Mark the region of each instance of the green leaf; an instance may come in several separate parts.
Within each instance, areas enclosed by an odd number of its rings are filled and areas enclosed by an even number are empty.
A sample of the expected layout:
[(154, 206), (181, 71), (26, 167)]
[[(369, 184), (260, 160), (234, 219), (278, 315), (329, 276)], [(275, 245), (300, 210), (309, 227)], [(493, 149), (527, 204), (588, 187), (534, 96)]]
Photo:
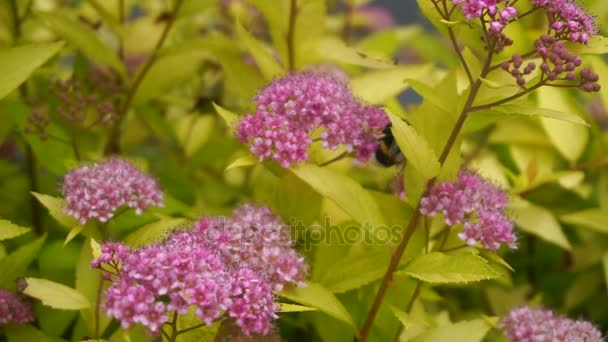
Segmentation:
[(239, 120), (239, 116), (236, 114), (214, 103), (213, 104), (213, 105), (216, 111), (222, 118), (226, 124), (231, 130), (234, 133)]
[(571, 310), (579, 306), (592, 297), (603, 285), (603, 280), (599, 270), (589, 270), (577, 276), (567, 289), (564, 295), (564, 306), (566, 310)]
[(126, 245), (137, 248), (156, 242), (158, 242), (166, 238), (166, 234), (176, 229), (185, 224), (188, 220), (181, 218), (174, 218), (166, 217), (160, 219), (160, 220), (143, 226), (136, 231), (128, 235), (124, 240)]
[(453, 324), (444, 325), (428, 330), (410, 340), (412, 342), (427, 342), (448, 341), (471, 342), (481, 342), (492, 327), (482, 319), (477, 319), (475, 320), (458, 322)]
[(407, 159), (409, 164), (413, 166), (425, 179), (431, 179), (439, 174), (441, 166), (434, 152), (425, 139), (416, 132), (414, 128), (399, 118), (392, 114), (388, 113), (392, 123), (391, 130), (395, 138), (400, 149)]
[(10, 239), (24, 234), (30, 231), (30, 229), (16, 225), (11, 222), (7, 220), (0, 220), (0, 241)]
[(256, 62), (256, 64), (266, 79), (271, 80), (285, 73), (281, 65), (277, 62), (272, 53), (263, 43), (256, 40), (250, 33), (246, 31), (240, 23), (236, 23), (237, 36), (247, 49)]
[(61, 42), (25, 45), (13, 47), (3, 47), (0, 51), (0, 75), (2, 75), (0, 82), (0, 100), (18, 87), (29, 78), (31, 74), (59, 51), (64, 44)]
[(325, 38), (318, 41), (316, 52), (321, 59), (333, 62), (354, 65), (376, 69), (383, 69), (394, 68), (394, 64), (388, 59), (375, 56), (365, 52), (346, 46), (344, 42), (336, 38)]
[(427, 64), (417, 65), (399, 66), (392, 69), (370, 72), (351, 80), (350, 87), (352, 91), (357, 97), (370, 104), (378, 104), (382, 103), (406, 90), (409, 86), (405, 79), (425, 79), (432, 70), (432, 65)]
[(32, 194), (42, 205), (48, 209), (49, 213), (58, 223), (67, 228), (71, 229), (79, 225), (79, 222), (64, 212), (65, 205), (65, 201), (61, 198), (38, 193), (32, 192)]
[(572, 114), (550, 109), (538, 108), (532, 106), (513, 104), (505, 104), (499, 106), (493, 107), (492, 110), (507, 115), (512, 115), (537, 116), (554, 119), (571, 123), (585, 126), (589, 126), (589, 124), (583, 120), (580, 116), (576, 114)]
[(595, 208), (576, 212), (560, 216), (560, 220), (566, 223), (574, 225), (578, 225), (590, 228), (595, 230), (601, 233), (608, 233), (608, 209), (599, 208)]
[(48, 336), (38, 329), (31, 325), (21, 324), (9, 324), (3, 327), (3, 331), (6, 335), (7, 339), (7, 342), (22, 342), (26, 341), (45, 342), (55, 342), (55, 340)]
[(278, 303), (279, 308), (278, 312), (284, 313), (293, 312), (303, 312), (312, 311), (316, 311), (319, 309), (311, 307), (293, 304), (283, 303)]
[(347, 256), (339, 260), (334, 261), (333, 266), (328, 269), (320, 278), (318, 282), (334, 293), (341, 293), (358, 288), (377, 280), (381, 278), (390, 259), (390, 254), (386, 251), (369, 251), (361, 255), (359, 254)]
[[(541, 122), (544, 129), (553, 144), (557, 149), (568, 161), (573, 162), (578, 159), (585, 149), (589, 136), (588, 128), (580, 125), (572, 125), (571, 123), (549, 118), (545, 118), (541, 117)], [(544, 87), (537, 90), (539, 107), (544, 108), (575, 113), (577, 111), (565, 92), (561, 92), (559, 88), (549, 87)]]
[(570, 42), (566, 42), (566, 46), (569, 52), (577, 55), (582, 54), (595, 54), (602, 55), (608, 53), (608, 38), (600, 35), (595, 35), (590, 38), (588, 44), (583, 44)]
[(413, 318), (407, 313), (393, 306), (391, 306), (391, 310), (393, 313), (401, 323), (403, 326), (405, 331), (407, 331), (413, 328), (421, 328), (426, 326), (428, 325), (424, 322), (420, 322), (420, 321)]
[(422, 281), (435, 284), (452, 284), (473, 282), (490, 279), (494, 279), (500, 277), (499, 273), (489, 266), (486, 260), (476, 255), (461, 253), (451, 255), (438, 252), (434, 252), (416, 257), (402, 272)]
[(22, 246), (7, 256), (1, 259), (0, 262), (0, 287), (11, 289), (15, 289), (15, 282), (18, 277), (23, 276), (29, 266), (36, 258), (40, 250), (44, 243), (46, 236), (42, 236), (37, 239), (27, 244)]
[[(221, 324), (220, 322), (208, 326), (204, 326), (179, 335), (181, 336), (177, 340), (181, 342), (214, 342)], [(177, 326), (178, 330), (185, 330), (201, 324), (202, 322), (195, 313), (195, 309), (191, 307), (187, 314), (178, 316)]]
[(215, 126), (215, 116), (205, 114), (201, 115), (196, 113), (194, 114), (181, 117), (177, 123), (176, 132), (178, 140), (184, 150), (186, 157), (190, 158), (208, 141), (212, 134)]
[(289, 12), (289, 3), (285, 1), (270, 2), (266, 0), (250, 0), (251, 5), (252, 4), (263, 14), (267, 21), (269, 29), (270, 35), (272, 38), (273, 44), (279, 53), (283, 61), (287, 60), (287, 44), (285, 39), (287, 31)]
[(440, 92), (439, 94), (436, 89), (420, 81), (413, 79), (406, 79), (405, 81), (409, 83), (414, 90), (427, 101), (428, 101), (442, 110), (447, 112), (451, 112), (454, 110), (447, 106), (445, 99)]
[(126, 74), (123, 65), (118, 58), (117, 54), (104, 44), (90, 28), (62, 13), (58, 12), (38, 12), (37, 15), (43, 22), (48, 27), (71, 44), (80, 50), (95, 63), (102, 65), (109, 65), (122, 75)]
[(342, 209), (354, 219), (363, 224), (369, 223), (375, 226), (384, 224), (384, 219), (374, 198), (363, 187), (348, 176), (335, 172), (328, 168), (322, 168), (315, 165), (307, 164), (301, 164), (289, 170), (299, 178), (310, 185), (318, 193), (332, 200)]
[(224, 171), (226, 171), (234, 168), (247, 167), (255, 165), (258, 163), (258, 159), (254, 156), (250, 154), (247, 155), (243, 156), (242, 156), (233, 161), (226, 167)]
[(355, 328), (356, 326), (352, 318), (346, 309), (338, 299), (327, 289), (320, 284), (312, 283), (307, 283), (307, 287), (299, 287), (287, 289), (279, 293), (280, 296), (301, 304), (318, 309), (322, 312), (342, 321)]
[(137, 90), (134, 96), (133, 103), (136, 105), (140, 105), (150, 100), (168, 92), (172, 87), (191, 78), (197, 71), (203, 59), (201, 56), (195, 53), (188, 53), (185, 51), (181, 53), (163, 54), (152, 65), (144, 77)]
[(561, 226), (553, 214), (548, 210), (530, 203), (522, 199), (515, 199), (510, 206), (510, 210), (513, 212), (513, 216), (518, 226), (525, 231), (535, 235), (547, 241), (557, 245), (567, 250), (573, 249), (563, 231)]
[(602, 258), (603, 269), (604, 273), (605, 283), (608, 284), (608, 252), (605, 252)]
[(32, 278), (25, 278), (25, 289), (22, 290), (23, 293), (29, 296), (40, 300), (44, 305), (54, 308), (65, 310), (77, 310), (89, 308), (90, 304), (86, 297), (76, 290), (66, 286), (46, 279)]
[[(101, 249), (98, 255), (94, 251), (95, 240), (88, 238), (82, 246), (79, 259), (76, 266), (75, 279), (75, 289), (85, 296), (90, 306), (83, 309), (80, 312), (90, 336), (95, 335), (95, 324), (96, 326), (95, 310), (99, 288), (103, 284), (101, 280), (101, 271), (97, 269), (93, 269), (91, 265), (92, 259), (101, 256)], [(112, 319), (102, 314), (99, 321), (99, 330), (103, 332)], [(102, 297), (98, 302), (104, 302), (105, 292), (101, 292)], [(99, 248), (98, 243), (96, 248)]]

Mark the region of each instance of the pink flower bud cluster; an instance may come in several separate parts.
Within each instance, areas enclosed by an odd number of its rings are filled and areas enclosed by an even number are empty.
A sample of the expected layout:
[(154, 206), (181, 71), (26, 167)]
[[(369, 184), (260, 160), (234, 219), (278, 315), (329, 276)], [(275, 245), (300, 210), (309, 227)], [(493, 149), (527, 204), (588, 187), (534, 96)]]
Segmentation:
[(286, 283), (293, 283), (301, 286), (307, 271), (307, 265), (304, 260), (293, 248), (293, 243), (290, 236), (290, 228), (277, 216), (266, 207), (257, 207), (250, 205), (245, 205), (234, 210), (232, 219), (225, 217), (206, 219), (195, 223), (196, 230), (204, 235), (209, 243), (217, 248), (227, 261), (235, 265), (246, 265), (254, 271), (266, 274), (275, 291), (280, 291)]
[(105, 162), (82, 166), (65, 174), (62, 190), (66, 200), (65, 212), (84, 224), (91, 219), (96, 219), (101, 222), (106, 222), (112, 218), (116, 209), (124, 205), (135, 210), (138, 215), (151, 206), (163, 206), (163, 195), (156, 181), (143, 173), (127, 161), (113, 158)]
[[(540, 67), (543, 79), (547, 81), (562, 81), (562, 85), (571, 85), (587, 92), (598, 92), (601, 88), (598, 82), (600, 77), (589, 69), (583, 69), (579, 74), (578, 83), (572, 84), (577, 78), (575, 73), (582, 63), (581, 58), (571, 53), (566, 49), (564, 41), (559, 40), (553, 36), (543, 35), (535, 42), (535, 49), (536, 53), (542, 60)], [(531, 74), (537, 67), (534, 62), (528, 62), (522, 71), (522, 67), (524, 63), (522, 55), (515, 54), (510, 61), (502, 63), (501, 67), (512, 75), (516, 80), (517, 84), (523, 87), (526, 83), (524, 76)]]
[(102, 254), (92, 262), (92, 266), (104, 270), (104, 276), (113, 282), (106, 292), (105, 310), (108, 315), (119, 320), (125, 329), (136, 323), (144, 325), (154, 334), (159, 333), (162, 326), (176, 315), (183, 315), (193, 308), (195, 313), (207, 326), (226, 317), (232, 318), (245, 334), (266, 334), (271, 330), (277, 309), (272, 291), (278, 289), (288, 282), (301, 284), (306, 270), (305, 262), (291, 247), (291, 242), (282, 230), (287, 227), (266, 208), (245, 206), (236, 210), (233, 218), (220, 223), (221, 218), (206, 219), (196, 223), (194, 229), (175, 231), (164, 242), (137, 249), (132, 249), (117, 243), (102, 244)]
[(464, 229), (458, 236), (469, 245), (480, 243), (487, 249), (495, 250), (499, 248), (501, 244), (505, 244), (511, 248), (516, 248), (517, 239), (513, 229), (515, 224), (504, 214), (507, 203), (507, 196), (502, 190), (473, 172), (463, 170), (459, 174), (458, 179), (454, 182), (445, 182), (434, 186), (420, 202), (420, 212), (427, 216), (434, 216), (439, 213), (443, 213), (446, 224), (452, 226), (463, 223)]
[(34, 318), (31, 307), (22, 300), (18, 294), (2, 289), (0, 289), (0, 325), (10, 323), (22, 324), (32, 322)]
[(260, 160), (273, 159), (286, 168), (291, 165), (308, 159), (308, 148), (312, 142), (310, 135), (314, 132), (320, 132), (320, 139), (324, 148), (335, 149), (342, 145), (349, 151), (355, 151), (357, 159), (367, 162), (377, 148), (376, 133), (382, 130), (389, 122), (388, 117), (381, 109), (361, 104), (350, 92), (346, 85), (327, 75), (308, 73), (298, 73), (276, 80), (260, 91), (255, 100), (257, 107), (255, 114), (247, 115), (240, 123), (237, 130), (237, 136), (242, 142), (250, 144), (250, 149)]
[(556, 341), (573, 342), (600, 342), (604, 341), (601, 332), (592, 324), (586, 321), (580, 320), (572, 320), (566, 317), (555, 314), (553, 311), (544, 309), (536, 309), (524, 306), (511, 310), (507, 316), (501, 321), (501, 327), (506, 338), (511, 342), (552, 342)]

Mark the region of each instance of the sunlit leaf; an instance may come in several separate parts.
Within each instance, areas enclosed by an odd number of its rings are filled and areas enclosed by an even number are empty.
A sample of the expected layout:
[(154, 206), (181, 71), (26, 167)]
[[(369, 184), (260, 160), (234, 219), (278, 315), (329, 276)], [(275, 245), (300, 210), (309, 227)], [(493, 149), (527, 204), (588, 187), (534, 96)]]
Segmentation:
[(290, 169), (296, 176), (308, 184), (320, 194), (334, 201), (343, 210), (360, 223), (365, 224), (380, 225), (384, 223), (384, 219), (373, 197), (355, 181), (349, 177), (326, 168), (322, 168), (315, 165), (307, 164), (301, 164)]
[(491, 328), (492, 327), (482, 319), (475, 319), (477, 320), (463, 321), (447, 325), (440, 326), (429, 330), (411, 339), (412, 342), (427, 342), (446, 341), (450, 340), (455, 341), (480, 342), (482, 341)]
[(271, 80), (279, 76), (284, 73), (283, 69), (273, 56), (271, 51), (261, 42), (255, 39), (250, 33), (245, 30), (241, 24), (237, 24), (236, 30), (238, 36), (256, 62), (262, 73), (267, 80)]
[(460, 253), (455, 255), (450, 255), (438, 252), (431, 253), (422, 255), (414, 259), (402, 272), (422, 281), (435, 284), (466, 283), (497, 278), (501, 275), (488, 265), (487, 261), (481, 257), (473, 254)]
[(589, 209), (568, 214), (559, 216), (560, 220), (566, 223), (590, 228), (599, 232), (604, 233), (608, 233), (608, 210), (601, 208), (597, 208), (593, 209)]
[(377, 280), (381, 278), (390, 259), (390, 254), (385, 251), (369, 251), (361, 255), (357, 255), (347, 256), (339, 260), (335, 260), (332, 266), (320, 278), (318, 282), (334, 293), (341, 293), (358, 288)]
[(522, 199), (514, 200), (509, 209), (513, 212), (513, 216), (518, 226), (527, 232), (535, 235), (547, 241), (557, 245), (567, 250), (571, 250), (572, 248), (559, 223), (553, 214), (547, 209), (537, 206)]
[(393, 69), (371, 72), (358, 77), (351, 80), (350, 87), (355, 95), (370, 104), (379, 104), (384, 102), (390, 98), (399, 94), (409, 87), (406, 79), (426, 79), (433, 66), (426, 64), (423, 65), (399, 66)]
[(36, 258), (47, 236), (42, 236), (27, 244), (23, 245), (5, 257), (0, 260), (0, 283), (0, 287), (11, 289), (15, 288), (15, 282), (18, 277), (23, 276), (29, 266)]
[(252, 166), (257, 164), (258, 163), (258, 159), (252, 155), (250, 154), (243, 156), (238, 158), (230, 163), (225, 169), (225, 171), (235, 168)]
[(53, 308), (67, 310), (78, 310), (90, 307), (89, 301), (81, 293), (76, 290), (66, 286), (46, 279), (32, 278), (25, 278), (25, 288), (21, 291), (25, 294), (39, 300), (45, 305)]
[(321, 311), (354, 327), (355, 324), (352, 318), (346, 309), (338, 299), (327, 289), (320, 284), (312, 283), (307, 283), (307, 287), (300, 287), (292, 288), (282, 291), (279, 295), (295, 302), (303, 304), (310, 307), (316, 308)]
[(163, 218), (157, 221), (143, 226), (134, 232), (128, 235), (124, 240), (125, 244), (132, 247), (139, 247), (164, 240), (169, 233), (183, 226), (188, 220), (181, 218), (174, 218), (166, 217), (168, 218)]
[(0, 100), (8, 94), (14, 90), (29, 78), (31, 74), (59, 51), (64, 44), (61, 42), (24, 45), (13, 47), (3, 47), (0, 51), (0, 75), (3, 75), (0, 79)]
[(278, 312), (284, 313), (293, 312), (299, 312), (316, 311), (319, 309), (307, 306), (293, 304), (283, 303), (278, 303), (279, 308)]
[(72, 45), (79, 49), (88, 57), (97, 64), (106, 65), (110, 66), (123, 75), (125, 74), (124, 67), (118, 58), (117, 54), (102, 42), (93, 31), (83, 24), (60, 12), (37, 12), (37, 16), (42, 19), (43, 23), (56, 33), (67, 41)]
[(416, 132), (413, 127), (394, 115), (389, 113), (392, 124), (391, 130), (401, 150), (410, 164), (426, 179), (430, 179), (439, 174), (441, 166), (434, 152), (425, 139)]
[(18, 236), (22, 235), (30, 231), (30, 229), (16, 225), (11, 222), (7, 220), (0, 220), (0, 241), (3, 240), (11, 239)]

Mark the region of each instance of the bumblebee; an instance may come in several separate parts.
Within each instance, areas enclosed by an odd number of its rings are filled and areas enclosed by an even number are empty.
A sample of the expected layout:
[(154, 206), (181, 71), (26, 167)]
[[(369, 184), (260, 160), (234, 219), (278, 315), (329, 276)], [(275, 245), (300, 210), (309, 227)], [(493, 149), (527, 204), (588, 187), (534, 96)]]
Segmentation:
[(406, 160), (405, 157), (399, 148), (392, 133), (391, 128), (392, 125), (389, 123), (383, 130), (383, 136), (380, 140), (380, 143), (377, 148), (375, 152), (375, 157), (378, 162), (383, 166), (388, 167), (399, 164), (405, 163)]

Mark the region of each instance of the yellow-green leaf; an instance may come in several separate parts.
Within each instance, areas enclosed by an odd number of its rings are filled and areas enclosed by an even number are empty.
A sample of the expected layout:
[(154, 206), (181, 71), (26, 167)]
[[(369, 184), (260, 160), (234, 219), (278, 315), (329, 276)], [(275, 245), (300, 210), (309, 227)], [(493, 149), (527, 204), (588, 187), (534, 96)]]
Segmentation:
[(561, 226), (553, 214), (547, 209), (537, 206), (522, 199), (515, 199), (510, 207), (517, 224), (520, 228), (529, 233), (536, 235), (545, 240), (561, 247), (567, 250), (571, 250), (572, 248), (567, 238), (563, 232)]
[(258, 159), (249, 153), (248, 155), (242, 156), (238, 158), (232, 162), (226, 167), (225, 171), (235, 168), (252, 166), (257, 164), (258, 163)]
[(569, 52), (575, 54), (595, 54), (602, 55), (608, 53), (608, 38), (600, 35), (595, 35), (590, 38), (588, 44), (583, 44), (571, 42), (565, 42)]
[(608, 209), (596, 208), (576, 212), (560, 216), (560, 220), (568, 224), (577, 225), (590, 228), (602, 233), (608, 233)]
[(0, 220), (0, 241), (3, 240), (11, 239), (18, 236), (22, 235), (30, 231), (30, 229), (16, 225), (11, 222), (7, 220)]
[(47, 26), (57, 34), (66, 40), (72, 45), (80, 50), (93, 61), (98, 64), (111, 66), (122, 75), (125, 75), (124, 67), (118, 58), (117, 54), (104, 44), (90, 28), (63, 13), (57, 12), (38, 12), (37, 15), (43, 22)]
[(256, 62), (257, 65), (264, 76), (267, 80), (271, 80), (283, 74), (284, 70), (274, 57), (269, 49), (261, 42), (256, 40), (250, 33), (246, 31), (240, 23), (237, 23), (236, 31), (239, 38)]
[(33, 192), (32, 193), (41, 204), (48, 209), (50, 215), (60, 224), (67, 228), (71, 229), (79, 225), (79, 222), (72, 217), (68, 215), (64, 212), (65, 205), (65, 201), (61, 198)]
[(508, 115), (540, 116), (541, 117), (549, 118), (584, 126), (589, 126), (589, 124), (582, 119), (579, 115), (573, 114), (551, 109), (539, 108), (517, 104), (506, 104), (491, 108), (492, 109), (503, 114)]
[(425, 179), (433, 178), (439, 174), (441, 166), (433, 150), (425, 139), (416, 132), (414, 128), (393, 114), (389, 113), (392, 124), (391, 130), (398, 144), (400, 149), (407, 159), (409, 164), (413, 166)]
[(236, 126), (239, 120), (239, 119), (238, 115), (214, 103), (213, 104), (213, 105), (216, 111), (222, 118), (226, 124), (231, 130), (233, 132), (235, 132)]
[(11, 289), (15, 289), (15, 281), (18, 277), (23, 276), (30, 264), (36, 259), (41, 248), (47, 236), (42, 236), (37, 239), (27, 244), (23, 245), (4, 258), (0, 259), (0, 287)]
[(181, 117), (177, 123), (176, 128), (176, 132), (179, 143), (181, 144), (186, 156), (189, 157), (193, 156), (210, 138), (214, 128), (215, 117), (208, 115), (201, 115), (196, 113), (194, 114)]
[(280, 293), (279, 294), (280, 296), (301, 304), (311, 307), (316, 308), (321, 311), (354, 327), (356, 326), (351, 316), (339, 300), (327, 289), (320, 284), (312, 283), (307, 283), (307, 287), (299, 287), (287, 289)]
[(334, 293), (342, 293), (354, 289), (359, 288), (381, 278), (390, 259), (390, 253), (384, 251), (371, 251), (361, 254), (347, 256), (339, 260), (335, 260), (332, 266), (319, 278), (318, 282)]
[(37, 69), (58, 52), (63, 45), (62, 41), (53, 43), (31, 44), (12, 47), (3, 47), (0, 50), (0, 75), (2, 75), (0, 79), (0, 100), (9, 94), (29, 78), (33, 71)]
[(410, 340), (412, 342), (429, 342), (446, 341), (481, 342), (492, 327), (482, 319), (477, 319), (475, 320), (458, 322), (453, 324), (443, 325), (426, 331)]
[(451, 255), (438, 252), (431, 253), (422, 255), (414, 259), (402, 272), (422, 281), (435, 284), (448, 284), (465, 283), (497, 278), (501, 275), (489, 265), (487, 261), (478, 255), (461, 253)]
[(378, 104), (383, 103), (390, 98), (399, 94), (408, 88), (410, 84), (404, 79), (422, 79), (427, 78), (432, 69), (432, 65), (427, 64), (417, 65), (399, 66), (392, 69), (370, 72), (351, 80), (350, 85), (352, 92), (359, 98), (370, 104)]
[(320, 58), (338, 63), (351, 64), (369, 68), (380, 69), (394, 68), (393, 63), (387, 59), (372, 55), (369, 53), (346, 46), (344, 42), (336, 38), (325, 38), (318, 41), (316, 52)]
[[(541, 122), (552, 143), (563, 156), (568, 160), (572, 162), (576, 161), (580, 156), (586, 147), (589, 136), (588, 128), (580, 125), (576, 125), (552, 118), (545, 117), (541, 117)], [(571, 104), (567, 94), (562, 92), (559, 88), (549, 87), (543, 87), (537, 91), (539, 107), (544, 108), (567, 112), (576, 113), (575, 107)]]
[(318, 311), (318, 309), (312, 307), (294, 304), (282, 303), (278, 303), (279, 308), (278, 312), (284, 313), (291, 312), (299, 312), (314, 311)]
[(182, 218), (173, 218), (168, 217), (162, 218), (160, 220), (143, 226), (134, 232), (128, 235), (124, 240), (125, 244), (132, 247), (141, 247), (156, 242), (158, 242), (166, 238), (166, 234), (174, 230), (179, 228), (187, 222), (187, 220)]
[(348, 176), (336, 172), (328, 168), (323, 168), (310, 164), (301, 164), (290, 169), (296, 176), (311, 186), (316, 191), (320, 194), (332, 200), (342, 209), (354, 219), (363, 224), (371, 224), (375, 226), (384, 224), (384, 219), (374, 198), (358, 183)]
[(43, 332), (38, 329), (32, 325), (20, 324), (9, 324), (2, 327), (3, 331), (7, 338), (7, 342), (23, 342), (27, 341), (44, 342), (55, 342), (56, 340), (48, 336)]
[(56, 309), (69, 310), (78, 310), (90, 307), (89, 302), (86, 297), (76, 290), (66, 286), (46, 279), (34, 278), (25, 278), (25, 288), (22, 292), (31, 297), (38, 299), (45, 305)]

